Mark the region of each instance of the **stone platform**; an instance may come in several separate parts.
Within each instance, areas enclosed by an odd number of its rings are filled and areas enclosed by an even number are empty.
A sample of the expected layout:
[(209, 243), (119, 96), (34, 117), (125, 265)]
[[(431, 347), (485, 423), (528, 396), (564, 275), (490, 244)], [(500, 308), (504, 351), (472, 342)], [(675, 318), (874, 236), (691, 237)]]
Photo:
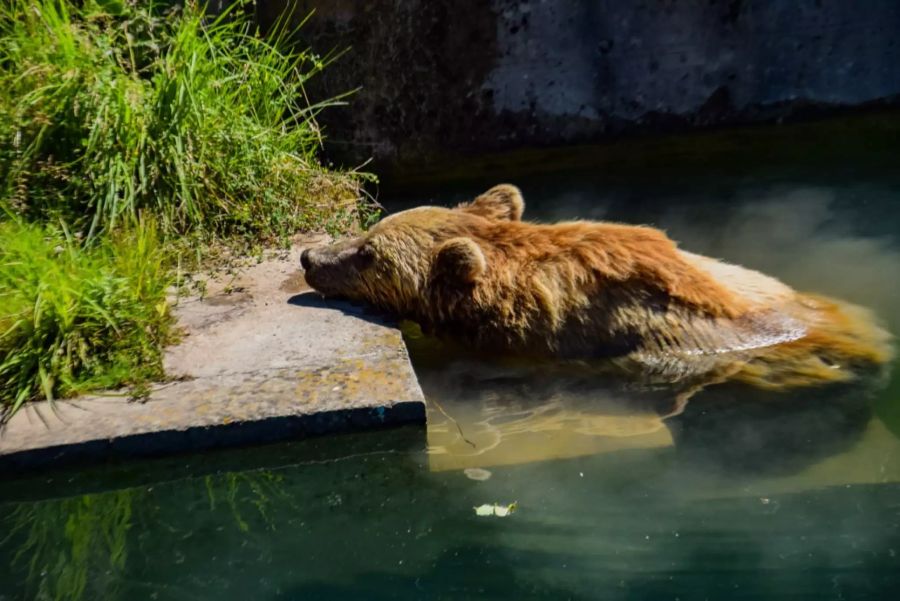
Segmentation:
[(34, 403), (18, 411), (0, 435), (0, 471), (14, 471), (27, 468), (115, 456), (149, 456), (276, 441), (306, 436), (425, 422), (424, 400), (397, 327), (351, 303), (325, 302), (306, 285), (299, 270), (299, 252), (310, 240), (285, 253), (229, 275), (209, 280), (204, 297), (182, 298), (174, 309), (185, 334), (180, 344), (168, 350), (164, 364), (173, 381), (155, 386), (143, 402), (130, 399), (128, 393), (111, 393), (64, 401)]

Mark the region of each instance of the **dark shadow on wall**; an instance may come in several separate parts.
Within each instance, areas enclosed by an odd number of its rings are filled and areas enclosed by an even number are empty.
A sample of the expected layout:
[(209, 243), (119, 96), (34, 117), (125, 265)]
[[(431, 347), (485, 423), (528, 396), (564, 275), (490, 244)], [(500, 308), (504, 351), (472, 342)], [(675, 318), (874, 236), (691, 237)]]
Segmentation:
[[(308, 92), (313, 103), (357, 89), (347, 106), (324, 111), (319, 118), (325, 130), (327, 155), (346, 164), (358, 164), (373, 156), (381, 174), (408, 172), (485, 152), (615, 140), (625, 135), (679, 132), (708, 127), (818, 118), (857, 108), (900, 104), (900, 79), (895, 68), (900, 52), (893, 35), (900, 25), (900, 5), (887, 0), (857, 5), (840, 0), (754, 3), (735, 1), (630, 3), (601, 0), (562, 2), (455, 0), (375, 0), (363, 3), (352, 0), (259, 0), (256, 11), (263, 30), (269, 29), (286, 10), (298, 45), (321, 53), (348, 51), (309, 83)], [(315, 13), (302, 28), (298, 26), (315, 9)]]
[[(476, 144), (481, 133), (478, 125), (487, 121), (492, 100), (490, 92), (480, 90), (497, 57), (496, 16), (490, 2), (479, 0), (431, 0), (422, 3), (399, 0), (376, 0), (364, 3), (353, 0), (320, 1), (314, 0), (270, 0), (257, 2), (257, 16), (262, 29), (266, 32), (286, 13), (299, 47), (312, 47), (319, 55), (347, 53), (309, 82), (307, 91), (314, 102), (352, 92), (347, 106), (331, 108), (319, 114), (318, 121), (324, 127), (330, 157), (354, 165), (371, 157), (392, 156), (415, 157), (424, 151), (433, 151), (436, 140), (457, 144)], [(312, 13), (305, 25), (298, 27)]]

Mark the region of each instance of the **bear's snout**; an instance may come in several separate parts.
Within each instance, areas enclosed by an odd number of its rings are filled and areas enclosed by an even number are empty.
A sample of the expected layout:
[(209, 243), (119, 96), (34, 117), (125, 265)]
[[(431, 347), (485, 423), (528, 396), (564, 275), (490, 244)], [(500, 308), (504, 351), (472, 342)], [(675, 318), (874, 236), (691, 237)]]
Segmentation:
[(347, 241), (328, 246), (312, 247), (304, 249), (300, 256), (300, 262), (306, 282), (314, 289), (327, 296), (353, 296), (359, 287), (359, 274), (353, 260), (359, 245), (351, 241)]
[(322, 253), (323, 249), (310, 247), (303, 250), (300, 256), (300, 263), (304, 273), (304, 278), (311, 287), (323, 293), (330, 292), (331, 285), (334, 274), (334, 270), (331, 264), (329, 253)]
[(311, 264), (309, 255), (310, 249), (308, 248), (303, 250), (301, 254), (300, 259), (301, 266), (305, 271), (310, 269)]

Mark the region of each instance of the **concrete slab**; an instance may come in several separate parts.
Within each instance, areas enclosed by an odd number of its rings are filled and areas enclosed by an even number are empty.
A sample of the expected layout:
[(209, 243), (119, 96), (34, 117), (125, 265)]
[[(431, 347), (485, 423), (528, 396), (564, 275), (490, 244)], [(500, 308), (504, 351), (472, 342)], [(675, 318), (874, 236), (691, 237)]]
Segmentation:
[(297, 244), (290, 252), (208, 282), (206, 296), (181, 299), (175, 311), (186, 335), (181, 343), (166, 352), (166, 371), (177, 380), (154, 387), (146, 402), (131, 401), (126, 394), (111, 393), (52, 403), (33, 403), (14, 416), (0, 436), (0, 470), (12, 470), (79, 459), (120, 455), (145, 456), (288, 439), (307, 435), (376, 428), (425, 421), (424, 398), (409, 361), (399, 330), (392, 324), (349, 303), (325, 302), (307, 287), (299, 269), (299, 253), (304, 244)]

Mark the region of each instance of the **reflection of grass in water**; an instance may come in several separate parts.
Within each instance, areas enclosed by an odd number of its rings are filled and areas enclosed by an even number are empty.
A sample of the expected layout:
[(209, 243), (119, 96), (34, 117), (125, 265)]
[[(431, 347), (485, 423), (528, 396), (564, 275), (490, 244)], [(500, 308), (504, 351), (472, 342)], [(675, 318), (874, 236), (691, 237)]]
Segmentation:
[(220, 500), (226, 503), (239, 529), (243, 532), (248, 532), (250, 528), (248, 523), (243, 517), (241, 502), (245, 497), (242, 490), (245, 485), (249, 491), (249, 502), (258, 512), (263, 521), (269, 529), (274, 530), (275, 525), (270, 516), (269, 509), (273, 501), (280, 500), (288, 502), (289, 498), (282, 486), (283, 478), (279, 475), (267, 470), (230, 473), (219, 476), (205, 476), (204, 481), (209, 502), (210, 511), (214, 511)]
[(27, 565), (25, 585), (29, 598), (58, 600), (97, 599), (111, 598), (117, 586), (117, 580), (124, 570), (127, 556), (127, 535), (132, 523), (132, 508), (135, 490), (122, 490), (113, 492), (16, 505), (9, 518), (11, 526), (7, 541), (24, 533), (24, 542), (13, 557), (13, 565)]
[[(16, 505), (3, 523), (2, 529), (9, 533), (0, 540), (0, 548), (9, 549), (10, 544), (20, 545), (11, 552), (13, 568), (26, 574), (21, 592), (29, 599), (54, 600), (94, 600), (114, 598), (123, 584), (128, 556), (128, 536), (135, 524), (146, 524), (152, 527), (159, 522), (146, 514), (158, 505), (149, 501), (158, 489), (165, 499), (171, 495), (171, 487), (179, 487), (190, 495), (202, 495), (204, 485), (210, 513), (214, 516), (218, 506), (227, 511), (241, 532), (250, 532), (253, 512), (257, 512), (268, 529), (275, 530), (272, 508), (276, 503), (290, 503), (290, 497), (283, 488), (281, 476), (270, 471), (258, 470), (207, 476), (200, 479), (182, 480), (150, 488), (140, 487)], [(227, 513), (221, 521), (229, 521)]]

